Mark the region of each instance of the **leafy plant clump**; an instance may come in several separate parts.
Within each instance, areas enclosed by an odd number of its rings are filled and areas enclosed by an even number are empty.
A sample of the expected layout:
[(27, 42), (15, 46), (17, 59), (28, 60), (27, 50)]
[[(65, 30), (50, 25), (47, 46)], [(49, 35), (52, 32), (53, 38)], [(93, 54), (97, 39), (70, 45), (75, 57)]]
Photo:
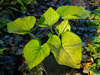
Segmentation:
[(89, 19), (91, 21), (88, 21), (88, 25), (90, 25), (91, 27), (91, 25), (95, 27), (96, 29), (100, 29), (100, 7), (98, 7), (98, 8), (90, 12), (92, 13), (90, 14)]
[(21, 10), (23, 11), (27, 11), (27, 7), (25, 7), (29, 5), (30, 4), (34, 4), (38, 2), (35, 0), (2, 0), (0, 1), (1, 3), (0, 4), (5, 5), (15, 5), (20, 4), (21, 6)]
[[(47, 41), (48, 42), (41, 44), (41, 40), (34, 36), (34, 35), (31, 31), (31, 30), (34, 26), (36, 23), (36, 18), (33, 16), (29, 16), (22, 18), (18, 18), (15, 20), (9, 23), (8, 22), (7, 28), (9, 33), (14, 33), (21, 34), (23, 35), (28, 34), (35, 38), (29, 41), (24, 48), (24, 56), (27, 63), (30, 69), (31, 69), (39, 64), (48, 56), (49, 56), (51, 50), (52, 54), (53, 53), (56, 60), (59, 64), (64, 65), (75, 68), (80, 68), (81, 57), (82, 53), (81, 50), (82, 46), (82, 42), (79, 36), (78, 36), (72, 32), (70, 32), (71, 28), (68, 22), (69, 19), (84, 19), (89, 16), (90, 12), (82, 8), (75, 6), (60, 6), (62, 7), (58, 7), (56, 11), (51, 7), (42, 15), (37, 23), (38, 26), (42, 27), (46, 27), (50, 29), (52, 31), (48, 33), (49, 37)], [(58, 26), (57, 25), (53, 31), (53, 26), (59, 19), (60, 17), (60, 15), (63, 20)], [(53, 32), (55, 29), (56, 33)]]
[(94, 36), (93, 40), (91, 42), (88, 46), (87, 48), (86, 46), (87, 51), (89, 51), (91, 56), (93, 59), (92, 65), (88, 68), (94, 73), (92, 74), (100, 74), (100, 35), (95, 35), (97, 36)]
[(98, 7), (98, 8), (92, 11), (91, 10), (91, 15), (89, 17), (90, 21), (88, 22), (89, 26), (92, 25), (90, 26), (94, 26), (97, 31), (96, 32), (96, 33), (93, 38), (90, 38), (93, 40), (88, 43), (88, 47), (86, 47), (87, 50), (90, 54), (91, 58), (93, 58), (93, 61), (90, 67), (89, 66), (90, 71), (92, 71), (94, 75), (99, 75), (100, 73), (100, 7)]

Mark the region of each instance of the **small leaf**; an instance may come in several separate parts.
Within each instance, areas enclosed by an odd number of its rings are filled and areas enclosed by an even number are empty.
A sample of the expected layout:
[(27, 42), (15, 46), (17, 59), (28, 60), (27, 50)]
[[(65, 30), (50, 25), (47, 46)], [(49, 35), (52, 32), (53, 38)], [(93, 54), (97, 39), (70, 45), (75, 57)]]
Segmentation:
[(0, 47), (0, 52), (4, 51), (5, 50), (10, 49), (6, 47)]
[(84, 19), (89, 16), (90, 12), (82, 8), (75, 6), (62, 6), (57, 9), (58, 14), (62, 16), (62, 19)]
[(0, 55), (3, 55), (5, 53), (1, 51), (0, 50)]
[(59, 64), (64, 65), (75, 68), (80, 68), (81, 56), (82, 52), (81, 51), (82, 46), (82, 42), (80, 38), (75, 34), (71, 32), (66, 32), (62, 33), (62, 37), (61, 41), (60, 38), (58, 36), (54, 35), (53, 34), (52, 38), (50, 38), (47, 42), (49, 46), (52, 50), (51, 50), (54, 55), (56, 60)]
[(11, 9), (18, 12), (19, 10), (16, 8), (12, 7), (8, 7), (7, 9)]
[(59, 35), (64, 32), (66, 31), (70, 31), (71, 29), (70, 24), (69, 26), (68, 20), (65, 20), (61, 22), (61, 24), (56, 27), (57, 34)]
[(24, 34), (25, 34), (29, 33), (31, 29), (34, 25), (36, 21), (35, 17), (33, 16), (27, 16), (29, 17), (19, 18), (18, 18), (12, 22), (8, 23), (7, 26), (8, 32), (11, 33)]
[(91, 41), (92, 43), (92, 39), (90, 38), (88, 38), (87, 43), (88, 46), (92, 46)]
[(23, 11), (27, 11), (27, 9), (22, 1), (23, 0), (17, 0), (18, 3), (21, 4), (21, 10)]
[(54, 25), (59, 19), (59, 16), (57, 12), (51, 7), (40, 17), (40, 18), (38, 22), (38, 25), (41, 27), (47, 27), (51, 28), (53, 24)]
[(100, 34), (100, 29), (97, 29), (96, 32), (98, 34)]
[(1, 40), (0, 39), (0, 44), (4, 44), (5, 43)]
[(50, 53), (50, 49), (47, 43), (46, 43), (41, 46), (40, 45), (38, 40), (32, 40), (30, 41), (26, 44), (26, 45), (24, 49), (24, 56), (26, 60), (26, 62), (27, 62), (30, 69), (31, 69), (36, 66), (44, 60)]

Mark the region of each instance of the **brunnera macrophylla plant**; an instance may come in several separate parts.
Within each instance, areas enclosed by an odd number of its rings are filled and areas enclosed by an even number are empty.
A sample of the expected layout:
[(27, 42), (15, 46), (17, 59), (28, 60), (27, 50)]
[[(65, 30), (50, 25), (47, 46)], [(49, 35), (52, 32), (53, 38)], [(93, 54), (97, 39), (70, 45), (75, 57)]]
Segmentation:
[[(38, 26), (43, 27), (47, 27), (51, 29), (52, 34), (46, 43), (45, 43), (41, 45), (41, 44), (40, 40), (31, 33), (31, 29), (34, 27), (36, 20), (37, 19), (33, 16), (29, 16), (22, 18), (18, 18), (15, 20), (7, 24), (7, 28), (9, 33), (15, 33), (24, 35), (25, 34), (29, 34), (35, 38), (35, 39), (30, 40), (25, 46), (24, 49), (24, 56), (29, 68), (31, 69), (36, 66), (40, 63), (48, 56), (49, 56), (51, 50), (52, 54), (53, 53), (56, 60), (59, 64), (64, 65), (75, 68), (80, 68), (81, 57), (82, 53), (81, 51), (82, 47), (82, 42), (79, 36), (78, 36), (72, 32), (70, 32), (71, 28), (68, 22), (69, 19), (84, 19), (89, 16), (90, 12), (82, 8), (75, 6), (60, 6), (62, 7), (58, 7), (56, 11), (51, 7), (41, 16), (38, 22), (37, 21)], [(59, 25), (55, 27), (56, 35), (53, 32), (52, 27), (59, 19), (60, 17), (60, 15), (63, 20)]]

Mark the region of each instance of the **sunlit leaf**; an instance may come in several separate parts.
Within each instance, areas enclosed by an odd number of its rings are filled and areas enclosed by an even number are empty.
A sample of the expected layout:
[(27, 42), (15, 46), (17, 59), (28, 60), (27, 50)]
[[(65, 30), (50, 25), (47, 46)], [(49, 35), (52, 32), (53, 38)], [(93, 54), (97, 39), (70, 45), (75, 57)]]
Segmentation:
[(60, 16), (61, 14), (62, 18), (63, 19), (84, 19), (88, 17), (90, 13), (90, 12), (80, 7), (74, 6), (60, 6), (62, 7), (58, 7), (57, 11)]
[(33, 16), (30, 16), (22, 18), (17, 18), (17, 19), (7, 24), (7, 28), (9, 33), (14, 33), (21, 34), (25, 34), (29, 33), (31, 29), (34, 25), (36, 21), (35, 17)]
[(70, 24), (69, 26), (68, 20), (65, 20), (61, 22), (61, 24), (56, 27), (56, 30), (58, 34), (59, 35), (64, 32), (66, 31), (70, 31), (71, 29)]
[(50, 51), (50, 49), (47, 43), (46, 43), (41, 46), (40, 45), (39, 41), (37, 40), (33, 40), (29, 41), (26, 45), (24, 49), (24, 56), (27, 63), (30, 69), (31, 69), (39, 64), (49, 55)]
[(47, 42), (49, 46), (52, 50), (51, 50), (54, 55), (56, 60), (59, 64), (64, 65), (75, 68), (80, 68), (81, 56), (82, 52), (81, 51), (82, 46), (82, 42), (80, 38), (75, 34), (71, 32), (64, 32), (63, 34), (62, 32), (62, 37), (60, 41), (60, 38), (58, 36), (54, 35), (50, 38)]
[(59, 16), (57, 12), (51, 7), (40, 17), (40, 18), (38, 22), (38, 25), (41, 27), (50, 27), (51, 29), (52, 25), (53, 25), (59, 20)]

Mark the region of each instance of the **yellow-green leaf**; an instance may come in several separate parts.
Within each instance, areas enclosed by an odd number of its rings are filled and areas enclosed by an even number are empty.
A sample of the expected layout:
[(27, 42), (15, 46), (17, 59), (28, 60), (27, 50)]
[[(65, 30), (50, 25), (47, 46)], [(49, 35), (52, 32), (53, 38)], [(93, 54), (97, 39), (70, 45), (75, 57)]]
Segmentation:
[(56, 27), (57, 34), (59, 35), (64, 32), (66, 31), (70, 31), (71, 29), (70, 24), (69, 26), (68, 20), (65, 20), (61, 22), (61, 24)]
[(64, 32), (63, 34), (62, 32), (62, 37), (60, 41), (60, 38), (58, 36), (54, 35), (50, 38), (47, 42), (49, 46), (52, 50), (51, 50), (54, 55), (56, 60), (59, 64), (64, 65), (75, 68), (80, 68), (81, 56), (82, 52), (81, 51), (82, 46), (82, 42), (80, 38), (75, 34), (71, 32)]
[(38, 25), (41, 27), (50, 27), (51, 29), (52, 25), (53, 25), (58, 21), (60, 16), (59, 15), (51, 6), (40, 18), (38, 22)]
[(24, 56), (27, 63), (30, 69), (31, 69), (41, 63), (50, 53), (50, 49), (47, 43), (46, 43), (41, 46), (40, 45), (39, 41), (37, 40), (32, 40), (30, 41), (26, 44), (26, 45), (24, 49)]
[(60, 6), (62, 7), (58, 7), (57, 10), (58, 14), (62, 16), (62, 19), (83, 19), (87, 18), (90, 14), (90, 12), (80, 7), (76, 6)]
[(7, 24), (7, 28), (9, 33), (14, 33), (21, 34), (25, 34), (29, 33), (31, 29), (34, 25), (36, 21), (35, 17), (33, 16), (30, 16), (22, 18), (17, 18), (17, 19)]

